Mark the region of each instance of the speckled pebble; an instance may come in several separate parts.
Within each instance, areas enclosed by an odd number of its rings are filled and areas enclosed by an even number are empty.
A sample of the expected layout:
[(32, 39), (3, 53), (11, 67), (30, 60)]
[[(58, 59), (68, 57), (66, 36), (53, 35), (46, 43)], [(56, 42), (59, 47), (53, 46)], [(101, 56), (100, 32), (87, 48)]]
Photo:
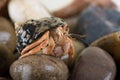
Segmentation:
[(43, 55), (35, 55), (31, 56), (24, 58), (18, 60), (13, 63), (10, 68), (10, 73), (13, 79), (16, 80), (67, 80), (68, 76), (68, 71), (67, 67), (61, 60), (54, 57)]

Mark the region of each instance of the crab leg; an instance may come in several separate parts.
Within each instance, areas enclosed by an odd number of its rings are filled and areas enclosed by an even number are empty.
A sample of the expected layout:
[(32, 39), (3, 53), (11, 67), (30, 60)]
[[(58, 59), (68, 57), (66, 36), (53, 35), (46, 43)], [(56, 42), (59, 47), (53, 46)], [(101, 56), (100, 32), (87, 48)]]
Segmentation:
[(64, 52), (64, 54), (68, 53), (69, 54), (69, 58), (68, 63), (72, 63), (71, 62), (74, 56), (74, 47), (72, 43), (72, 40), (67, 36), (65, 36), (66, 38), (65, 44), (66, 43), (63, 48)]
[(70, 36), (66, 35), (64, 35), (69, 33), (67, 32), (69, 32), (68, 25), (67, 24), (62, 27), (59, 27), (60, 31), (61, 29), (65, 34), (63, 35), (65, 36), (61, 36), (63, 37), (62, 40), (60, 40), (62, 44), (64, 52), (64, 54), (69, 54), (69, 62), (71, 62), (73, 58), (74, 54), (74, 47), (72, 41), (69, 37)]
[(74, 53), (74, 47), (72, 43), (70, 45), (69, 54), (69, 58), (68, 63), (71, 63), (72, 59), (73, 61)]
[(43, 36), (38, 39), (38, 40), (24, 48), (21, 53), (21, 55), (25, 54), (25, 53), (39, 45), (44, 42), (45, 42), (46, 39), (48, 42), (49, 36), (49, 31), (47, 31)]
[(31, 55), (35, 54), (45, 47), (46, 47), (47, 43), (48, 45), (48, 40), (47, 39), (39, 45), (34, 48), (21, 56), (20, 58), (26, 57)]
[(50, 37), (48, 46), (47, 47), (43, 49), (43, 53), (52, 55), (53, 53), (53, 51), (55, 47), (55, 43), (52, 37)]

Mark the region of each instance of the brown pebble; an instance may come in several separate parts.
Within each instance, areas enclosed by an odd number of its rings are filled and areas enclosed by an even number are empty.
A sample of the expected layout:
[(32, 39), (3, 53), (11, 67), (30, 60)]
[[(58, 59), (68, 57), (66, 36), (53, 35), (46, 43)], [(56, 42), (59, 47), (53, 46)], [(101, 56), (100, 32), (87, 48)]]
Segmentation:
[(98, 39), (89, 45), (92, 46), (96, 46), (101, 48), (105, 50), (110, 53), (117, 62), (119, 62), (120, 60), (120, 32), (116, 32), (112, 33), (103, 37), (102, 37)]
[(3, 77), (0, 77), (0, 80), (9, 80)]
[(15, 32), (13, 26), (10, 21), (5, 18), (1, 17), (0, 18), (0, 43), (2, 43), (6, 45), (7, 45), (8, 48), (13, 52), (15, 49), (16, 45), (16, 41)]
[(10, 68), (10, 73), (13, 79), (16, 80), (67, 80), (68, 76), (68, 71), (67, 67), (61, 60), (54, 57), (43, 55), (35, 55), (31, 56), (24, 58), (18, 60), (13, 63)]
[(85, 49), (84, 49), (79, 56), (78, 60), (76, 62), (72, 75), (72, 80), (114, 80), (116, 73), (116, 67), (114, 62), (112, 58), (108, 53), (101, 49), (96, 47), (89, 47)]
[(111, 7), (109, 8), (114, 7), (115, 7), (114, 3), (110, 0), (74, 0), (73, 3), (72, 3), (69, 5), (68, 5), (65, 7), (59, 10), (53, 12), (53, 15), (59, 17), (63, 18), (67, 18), (71, 16), (75, 15), (81, 12), (90, 5), (93, 4), (94, 4), (101, 7)]

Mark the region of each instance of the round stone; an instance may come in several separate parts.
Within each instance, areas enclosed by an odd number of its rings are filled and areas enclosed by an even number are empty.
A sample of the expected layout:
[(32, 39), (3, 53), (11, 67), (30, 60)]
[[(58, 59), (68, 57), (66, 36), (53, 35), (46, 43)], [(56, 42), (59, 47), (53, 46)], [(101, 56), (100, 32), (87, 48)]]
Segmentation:
[(67, 80), (68, 76), (68, 69), (66, 65), (59, 59), (54, 57), (43, 55), (35, 55), (31, 56), (24, 58), (18, 60), (13, 63), (10, 68), (10, 73), (13, 79), (16, 80)]
[(89, 47), (85, 49), (84, 49), (79, 56), (79, 57), (76, 62), (72, 75), (72, 80), (114, 80), (116, 73), (116, 67), (114, 62), (112, 58), (108, 53), (101, 49), (97, 47)]

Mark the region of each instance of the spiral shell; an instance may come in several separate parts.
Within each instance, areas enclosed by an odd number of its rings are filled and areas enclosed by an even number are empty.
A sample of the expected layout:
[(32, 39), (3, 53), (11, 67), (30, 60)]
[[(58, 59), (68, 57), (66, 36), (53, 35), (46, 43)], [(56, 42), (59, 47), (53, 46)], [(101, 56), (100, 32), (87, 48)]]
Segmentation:
[(65, 20), (55, 17), (48, 17), (50, 18), (47, 17), (45, 18), (44, 18), (40, 20), (29, 20), (24, 23), (21, 25), (16, 25), (16, 29), (17, 43), (17, 49), (20, 53), (23, 49), (24, 48), (28, 45), (35, 41), (43, 35), (46, 31), (55, 29), (60, 26), (63, 26), (67, 24), (67, 23), (63, 21)]

